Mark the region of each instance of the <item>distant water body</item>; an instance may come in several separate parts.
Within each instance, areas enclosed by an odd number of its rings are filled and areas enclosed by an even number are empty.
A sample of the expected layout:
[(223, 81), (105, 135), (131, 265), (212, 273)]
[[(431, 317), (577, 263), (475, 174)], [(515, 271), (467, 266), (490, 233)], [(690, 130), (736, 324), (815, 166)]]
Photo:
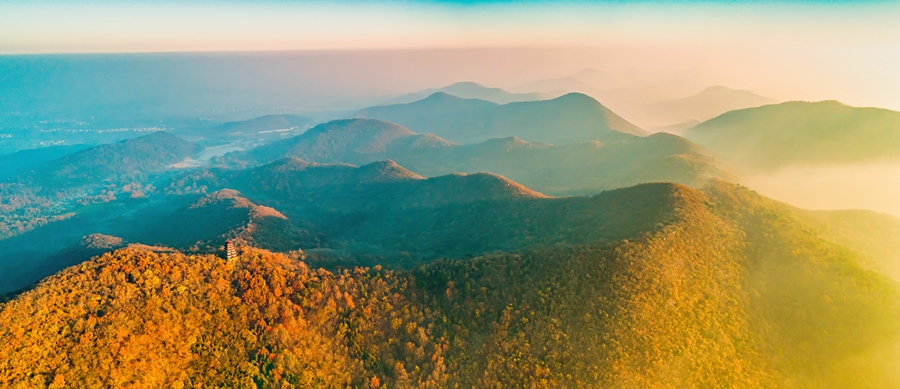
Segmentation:
[(212, 158), (222, 156), (227, 153), (235, 151), (244, 151), (244, 148), (239, 146), (229, 145), (223, 145), (219, 146), (214, 146), (206, 148), (193, 158), (200, 161), (208, 161)]

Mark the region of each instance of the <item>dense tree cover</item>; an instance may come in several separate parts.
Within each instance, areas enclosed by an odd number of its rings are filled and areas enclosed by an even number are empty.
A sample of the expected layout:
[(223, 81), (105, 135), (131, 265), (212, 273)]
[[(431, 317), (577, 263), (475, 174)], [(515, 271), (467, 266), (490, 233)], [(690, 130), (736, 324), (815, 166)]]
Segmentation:
[(775, 212), (771, 202), (743, 189), (723, 184), (710, 188), (706, 195), (686, 189), (672, 209), (678, 220), (642, 238), (599, 245), (583, 245), (494, 254), (467, 260), (440, 260), (409, 271), (393, 271), (375, 267), (333, 272), (305, 267), (302, 252), (290, 257), (244, 247), (240, 258), (230, 263), (210, 255), (186, 255), (160, 248), (132, 246), (68, 269), (0, 307), (0, 384), (9, 387), (129, 386), (136, 387), (614, 387), (775, 387), (798, 388), (839, 387), (894, 387), (900, 382), (886, 365), (896, 360), (900, 309), (897, 286), (857, 265), (852, 253), (822, 239), (791, 215)]
[(152, 223), (148, 223), (140, 230), (132, 234), (134, 238), (149, 242), (160, 243), (171, 247), (186, 248), (192, 251), (209, 251), (219, 247), (225, 240), (232, 240), (239, 244), (252, 246), (270, 250), (284, 252), (300, 248), (315, 248), (321, 244), (321, 237), (314, 231), (297, 227), (282, 214), (273, 208), (255, 204), (234, 190), (225, 189), (214, 192), (176, 210), (169, 215)]
[(120, 197), (143, 197), (155, 191), (155, 187), (149, 182), (170, 165), (181, 161), (198, 151), (197, 146), (174, 135), (163, 132), (155, 132), (145, 136), (74, 151), (48, 161), (41, 160), (56, 153), (52, 152), (43, 153), (33, 152), (20, 157), (37, 161), (13, 177), (2, 177), (6, 182), (0, 184), (0, 227), (0, 240), (26, 232), (49, 222), (61, 220), (72, 216), (72, 212), (84, 205), (113, 201)]
[(806, 223), (792, 212), (784, 212), (784, 205), (732, 184), (717, 182), (707, 190), (715, 213), (743, 232), (749, 276), (744, 280), (744, 285), (755, 298), (753, 309), (762, 319), (754, 324), (755, 330), (773, 337), (764, 352), (769, 358), (777, 361), (787, 376), (798, 382), (820, 387), (888, 387), (898, 385), (900, 377), (893, 364), (900, 349), (900, 337), (897, 331), (900, 319), (897, 301), (897, 286), (885, 276), (865, 269), (866, 258), (847, 248), (824, 239), (819, 229)]
[(34, 188), (25, 185), (10, 183), (0, 183), (0, 239), (11, 237), (31, 230), (54, 220), (59, 220), (66, 217), (65, 206), (52, 197), (42, 195)]

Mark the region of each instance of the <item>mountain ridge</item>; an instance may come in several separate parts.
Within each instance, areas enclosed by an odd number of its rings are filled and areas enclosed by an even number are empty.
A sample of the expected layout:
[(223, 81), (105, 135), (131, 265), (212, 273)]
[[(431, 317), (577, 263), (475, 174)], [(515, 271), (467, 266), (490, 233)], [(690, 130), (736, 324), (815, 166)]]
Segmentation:
[(813, 165), (847, 163), (860, 163), (900, 158), (900, 112), (876, 108), (857, 108), (834, 101), (809, 102), (795, 101), (728, 112), (687, 130), (684, 135), (689, 139), (711, 150), (727, 160), (742, 167), (759, 171), (771, 171), (790, 165)]
[[(461, 145), (449, 142), (433, 134), (418, 135), (401, 126), (371, 119), (357, 119), (331, 122), (316, 127), (305, 134), (247, 151), (228, 155), (223, 161), (236, 166), (244, 166), (248, 163), (267, 163), (277, 158), (292, 157), (324, 163), (347, 163), (358, 165), (389, 159), (419, 174), (430, 177), (458, 172), (494, 172), (508, 177), (538, 191), (552, 195), (589, 195), (604, 190), (655, 181), (670, 181), (698, 188), (710, 177), (738, 181), (730, 169), (711, 157), (710, 153), (682, 138), (666, 134), (661, 134), (602, 142), (583, 142), (566, 145), (555, 145), (526, 141), (516, 136), (490, 139), (480, 143)], [(372, 144), (360, 143), (347, 144), (349, 139), (373, 139)]]
[(398, 104), (405, 104), (421, 100), (435, 93), (441, 92), (458, 97), (466, 99), (478, 99), (503, 104), (514, 102), (542, 100), (558, 96), (552, 94), (536, 93), (511, 93), (499, 88), (490, 88), (474, 82), (458, 82), (442, 88), (431, 88), (399, 96), (386, 101), (379, 106)]
[(463, 99), (439, 92), (415, 103), (366, 108), (356, 113), (353, 117), (388, 120), (420, 133), (431, 133), (448, 140), (460, 143), (472, 143), (498, 137), (517, 136), (526, 140), (553, 143), (569, 143), (576, 141), (620, 139), (632, 135), (644, 136), (646, 132), (623, 119), (587, 95), (572, 93), (549, 100), (526, 102), (518, 102), (501, 105), (477, 99)]

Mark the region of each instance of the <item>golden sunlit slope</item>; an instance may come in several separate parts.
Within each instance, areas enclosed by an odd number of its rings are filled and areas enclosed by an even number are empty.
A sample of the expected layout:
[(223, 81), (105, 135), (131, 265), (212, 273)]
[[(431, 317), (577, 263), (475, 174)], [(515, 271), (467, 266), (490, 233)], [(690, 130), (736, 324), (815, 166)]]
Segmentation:
[(0, 308), (0, 384), (11, 387), (127, 386), (140, 387), (499, 387), (723, 387), (746, 388), (895, 387), (899, 382), (888, 365), (896, 360), (900, 307), (896, 285), (859, 267), (850, 254), (810, 233), (794, 217), (774, 212), (767, 200), (741, 188), (720, 182), (704, 193), (685, 188), (674, 193), (676, 221), (640, 238), (608, 244), (538, 249), (462, 260), (434, 262), (411, 271), (387, 271), (377, 268), (337, 272), (310, 269), (291, 258), (247, 248), (231, 264), (213, 256), (187, 256), (134, 246), (111, 253), (52, 277)]

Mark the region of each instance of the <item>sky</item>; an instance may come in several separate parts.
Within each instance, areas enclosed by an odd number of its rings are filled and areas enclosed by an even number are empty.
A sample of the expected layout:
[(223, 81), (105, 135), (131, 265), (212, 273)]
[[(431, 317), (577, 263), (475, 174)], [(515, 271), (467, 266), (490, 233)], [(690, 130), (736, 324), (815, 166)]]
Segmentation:
[(655, 45), (716, 45), (742, 42), (771, 45), (799, 44), (816, 45), (896, 45), (900, 28), (896, 22), (900, 6), (890, 2), (812, 1), (793, 2), (727, 1), (611, 1), (591, 2), (495, 1), (477, 2), (347, 1), (186, 1), (5, 1), (0, 1), (0, 52), (9, 53), (302, 50), (494, 47), (576, 47)]
[[(560, 77), (587, 67), (613, 71), (633, 67), (656, 71), (700, 70), (708, 75), (709, 82), (747, 89), (781, 100), (815, 100), (836, 99), (856, 106), (876, 106), (900, 110), (900, 33), (900, 2), (878, 1), (586, 1), (561, 2), (535, 1), (267, 1), (0, 1), (0, 54), (177, 52), (220, 51), (450, 50), (453, 56), (483, 55), (484, 50), (518, 49), (517, 63), (502, 65), (514, 69), (507, 78), (493, 70), (468, 75), (471, 80), (505, 88), (543, 77)], [(458, 76), (452, 71), (441, 80)], [(478, 56), (467, 63), (478, 65)]]

